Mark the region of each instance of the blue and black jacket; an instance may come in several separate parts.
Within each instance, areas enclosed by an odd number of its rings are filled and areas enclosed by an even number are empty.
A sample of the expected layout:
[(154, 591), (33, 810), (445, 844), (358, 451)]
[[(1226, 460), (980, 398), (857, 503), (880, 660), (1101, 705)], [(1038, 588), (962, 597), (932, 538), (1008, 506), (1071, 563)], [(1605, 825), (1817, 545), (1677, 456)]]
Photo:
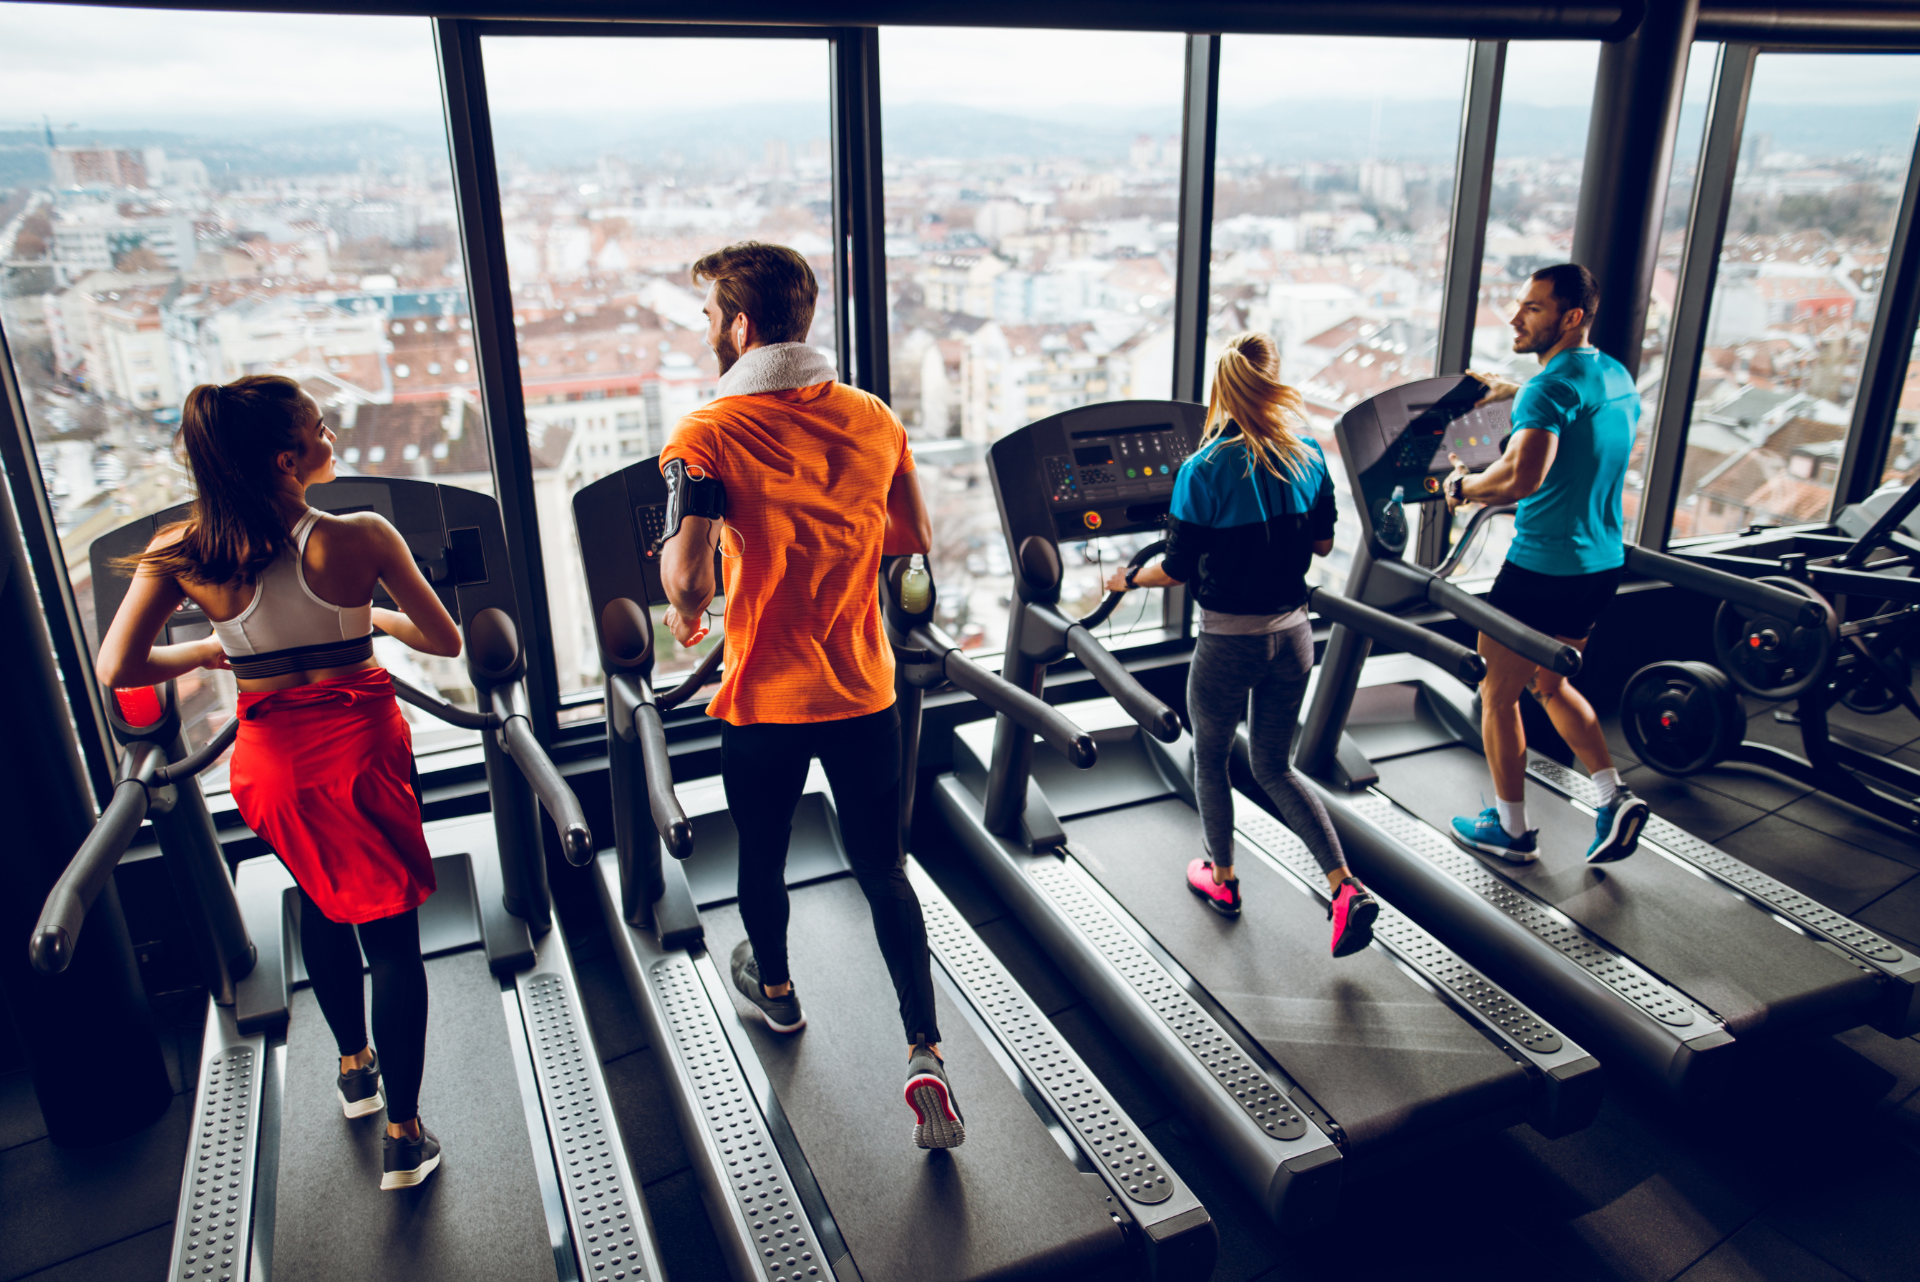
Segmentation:
[(1328, 464), (1317, 441), (1302, 435), (1307, 452), (1300, 475), (1281, 479), (1257, 464), (1249, 475), (1249, 453), (1237, 428), (1229, 423), (1227, 433), (1189, 457), (1179, 469), (1172, 498), (1165, 569), (1170, 576), (1188, 585), (1199, 605), (1215, 612), (1245, 615), (1282, 614), (1304, 605), (1313, 543), (1332, 538), (1336, 519), (1334, 490)]

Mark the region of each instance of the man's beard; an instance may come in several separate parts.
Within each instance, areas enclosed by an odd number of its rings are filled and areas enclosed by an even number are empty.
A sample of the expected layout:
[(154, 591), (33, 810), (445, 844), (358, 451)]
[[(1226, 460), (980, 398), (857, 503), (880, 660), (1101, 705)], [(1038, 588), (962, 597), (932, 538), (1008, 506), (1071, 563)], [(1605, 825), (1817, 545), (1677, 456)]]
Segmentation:
[(733, 343), (730, 334), (723, 332), (713, 348), (718, 361), (720, 375), (724, 376), (740, 358), (740, 353)]
[(1537, 355), (1548, 351), (1558, 340), (1557, 336), (1547, 333), (1523, 334), (1516, 331), (1513, 351), (1517, 354), (1528, 354)]

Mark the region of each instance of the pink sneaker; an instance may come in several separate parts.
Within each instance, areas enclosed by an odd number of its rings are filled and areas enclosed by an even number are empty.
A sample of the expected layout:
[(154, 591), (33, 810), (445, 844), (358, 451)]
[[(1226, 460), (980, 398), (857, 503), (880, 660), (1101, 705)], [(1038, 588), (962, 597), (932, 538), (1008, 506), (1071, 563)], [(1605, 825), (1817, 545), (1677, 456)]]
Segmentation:
[(1212, 877), (1213, 863), (1197, 858), (1190, 862), (1187, 872), (1187, 884), (1189, 889), (1204, 900), (1218, 913), (1235, 919), (1240, 915), (1242, 904), (1238, 879), (1217, 884)]
[(1372, 942), (1374, 922), (1379, 912), (1378, 903), (1360, 882), (1350, 877), (1343, 882), (1329, 907), (1328, 914), (1333, 924), (1331, 952), (1334, 957), (1345, 957), (1364, 949)]

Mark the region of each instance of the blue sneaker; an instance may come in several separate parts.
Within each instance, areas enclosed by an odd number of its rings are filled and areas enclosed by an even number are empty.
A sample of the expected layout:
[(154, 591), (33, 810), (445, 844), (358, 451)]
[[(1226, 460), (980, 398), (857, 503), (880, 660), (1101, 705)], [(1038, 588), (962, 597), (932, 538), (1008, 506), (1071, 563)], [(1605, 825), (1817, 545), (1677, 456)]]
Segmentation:
[(1492, 855), (1514, 863), (1531, 863), (1537, 859), (1537, 830), (1530, 830), (1518, 836), (1510, 835), (1501, 825), (1497, 808), (1488, 806), (1475, 818), (1457, 817), (1452, 820), (1452, 834), (1457, 843), (1471, 850)]
[(1620, 786), (1612, 803), (1597, 812), (1594, 840), (1585, 858), (1589, 864), (1599, 864), (1623, 859), (1636, 849), (1638, 837), (1650, 815), (1648, 804), (1625, 788)]

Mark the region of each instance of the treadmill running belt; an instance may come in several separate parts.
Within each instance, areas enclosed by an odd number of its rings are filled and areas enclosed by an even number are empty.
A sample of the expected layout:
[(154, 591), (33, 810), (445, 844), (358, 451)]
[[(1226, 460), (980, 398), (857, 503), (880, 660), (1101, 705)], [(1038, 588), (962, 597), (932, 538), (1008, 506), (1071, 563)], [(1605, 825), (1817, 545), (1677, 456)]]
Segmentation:
[(1202, 848), (1198, 815), (1182, 800), (1166, 800), (1069, 820), (1065, 826), (1073, 852), (1095, 877), (1345, 1130), (1352, 1153), (1391, 1136), (1396, 1144), (1499, 1109), (1525, 1110), (1530, 1089), (1526, 1073), (1505, 1053), (1375, 948), (1340, 960), (1330, 957), (1324, 906), (1302, 894), (1293, 882), (1240, 847), (1236, 858), (1247, 906), (1237, 923), (1214, 914), (1184, 888), (1184, 863)]
[(410, 1282), (555, 1279), (556, 1268), (510, 1047), (501, 990), (479, 949), (428, 960), (429, 1024), (420, 1117), (445, 1145), (442, 1165), (426, 1184), (412, 1190), (380, 1190), (385, 1113), (347, 1121), (335, 1096), (339, 1056), (311, 988), (297, 990), (290, 1005), (272, 1276), (275, 1282), (333, 1282), (346, 1278), (406, 1278)]
[[(1875, 1000), (1876, 980), (1854, 964), (1737, 900), (1733, 894), (1644, 847), (1627, 859), (1595, 868), (1583, 861), (1593, 837), (1593, 821), (1562, 796), (1528, 778), (1528, 820), (1539, 828), (1539, 860), (1531, 865), (1516, 865), (1486, 856), (1483, 861), (1714, 1011), (1737, 1037), (1757, 1032), (1775, 1015), (1795, 1025), (1863, 1007)], [(1492, 794), (1484, 758), (1465, 747), (1452, 746), (1377, 763), (1381, 790), (1445, 835), (1453, 816), (1479, 809), (1479, 797)]]
[[(763, 1065), (863, 1280), (871, 1282), (1097, 1276), (1115, 1267), (1123, 1238), (1098, 1201), (1106, 1190), (1074, 1167), (936, 980), (942, 1048), (967, 1130), (965, 1144), (951, 1151), (921, 1151), (912, 1142), (913, 1114), (903, 1099), (907, 1055), (892, 984), (876, 943), (867, 902), (854, 879), (842, 878), (791, 891), (790, 962), (808, 1026), (790, 1037), (772, 1033), (756, 1013), (744, 1016)], [(746, 935), (736, 908), (732, 905), (703, 912), (709, 949), (724, 975), (733, 946)]]

